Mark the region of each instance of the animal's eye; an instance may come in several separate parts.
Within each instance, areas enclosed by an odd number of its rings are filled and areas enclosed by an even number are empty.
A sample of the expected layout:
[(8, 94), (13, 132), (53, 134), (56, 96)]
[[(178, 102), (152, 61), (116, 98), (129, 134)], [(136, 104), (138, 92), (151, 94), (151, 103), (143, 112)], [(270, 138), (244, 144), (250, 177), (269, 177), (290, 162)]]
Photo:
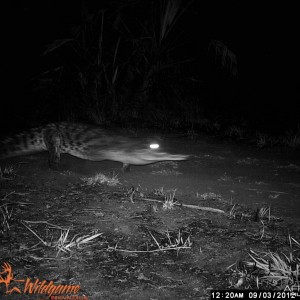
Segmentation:
[(150, 148), (153, 149), (158, 149), (159, 147), (159, 145), (157, 144), (150, 144)]

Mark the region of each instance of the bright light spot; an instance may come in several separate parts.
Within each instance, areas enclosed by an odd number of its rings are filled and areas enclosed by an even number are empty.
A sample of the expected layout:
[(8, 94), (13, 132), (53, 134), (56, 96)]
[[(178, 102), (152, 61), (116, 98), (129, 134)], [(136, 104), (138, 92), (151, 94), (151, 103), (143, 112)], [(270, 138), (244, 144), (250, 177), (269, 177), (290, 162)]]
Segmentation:
[(158, 149), (159, 147), (159, 145), (157, 144), (151, 144), (150, 147), (152, 149)]

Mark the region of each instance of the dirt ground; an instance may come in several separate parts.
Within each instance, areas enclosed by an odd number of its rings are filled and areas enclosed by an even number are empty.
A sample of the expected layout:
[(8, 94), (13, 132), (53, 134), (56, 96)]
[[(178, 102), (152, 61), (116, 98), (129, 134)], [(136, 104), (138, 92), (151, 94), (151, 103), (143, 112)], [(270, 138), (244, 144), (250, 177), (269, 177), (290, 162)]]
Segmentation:
[[(9, 295), (4, 293), (15, 286), (23, 293), (24, 282), (15, 281), (29, 278), (33, 283), (36, 279), (50, 281), (57, 285), (79, 285), (81, 290), (75, 295), (85, 296), (89, 299), (209, 299), (211, 289), (240, 289), (252, 287), (250, 280), (238, 285), (244, 261), (250, 261), (249, 250), (285, 252), (289, 248), (288, 235), (299, 241), (300, 209), (300, 165), (295, 154), (260, 151), (250, 147), (206, 141), (175, 140), (170, 138), (167, 143), (180, 153), (192, 155), (188, 161), (160, 163), (146, 166), (133, 166), (130, 173), (120, 173), (120, 162), (88, 162), (66, 155), (62, 156), (62, 170), (58, 172), (48, 169), (46, 153), (16, 158), (1, 162), (2, 172), (6, 166), (13, 166), (13, 171), (0, 180), (0, 204), (2, 215), (0, 219), (0, 299), (49, 299), (46, 294), (20, 294), (15, 290)], [(114, 185), (108, 182), (94, 183), (87, 180), (98, 172), (119, 181)], [(9, 263), (13, 273), (10, 284), (6, 286), (4, 280), (8, 272), (3, 263)], [(270, 216), (258, 216), (257, 209), (270, 207)], [(217, 209), (221, 211), (206, 211), (203, 207)]]

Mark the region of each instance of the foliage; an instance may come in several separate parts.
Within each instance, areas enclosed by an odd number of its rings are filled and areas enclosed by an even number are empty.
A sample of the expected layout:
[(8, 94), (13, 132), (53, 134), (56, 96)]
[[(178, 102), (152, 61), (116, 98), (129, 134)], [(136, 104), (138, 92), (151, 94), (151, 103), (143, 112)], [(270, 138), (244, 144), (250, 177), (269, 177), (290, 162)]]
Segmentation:
[(78, 116), (98, 124), (102, 124), (113, 121), (144, 120), (166, 118), (155, 112), (167, 110), (173, 103), (173, 109), (180, 111), (180, 105), (174, 105), (174, 100), (165, 100), (165, 98), (180, 98), (181, 90), (178, 86), (180, 65), (189, 60), (181, 61), (176, 56), (176, 51), (178, 31), (176, 27), (178, 21), (185, 11), (180, 0), (155, 2), (151, 1), (121, 1), (116, 5), (117, 9), (103, 9), (91, 14), (86, 7), (82, 23), (72, 29), (73, 37), (54, 41), (49, 45), (44, 53), (45, 59), (61, 63), (43, 74), (46, 91), (52, 90), (61, 97), (72, 97), (72, 101), (64, 98), (62, 102), (66, 103), (68, 114), (71, 110)]

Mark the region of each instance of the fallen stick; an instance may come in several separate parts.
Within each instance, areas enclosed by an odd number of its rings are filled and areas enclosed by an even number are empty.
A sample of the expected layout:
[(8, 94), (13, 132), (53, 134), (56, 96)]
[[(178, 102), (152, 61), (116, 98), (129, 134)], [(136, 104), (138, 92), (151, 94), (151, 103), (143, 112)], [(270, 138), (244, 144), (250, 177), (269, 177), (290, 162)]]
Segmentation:
[[(174, 205), (179, 206), (195, 209), (200, 210), (213, 212), (218, 213), (224, 213), (225, 215), (225, 211), (222, 210), (209, 207), (204, 207), (195, 205), (191, 205), (185, 204), (174, 203)], [(156, 202), (163, 203), (162, 201), (154, 199), (146, 198), (138, 198), (142, 200)]]

